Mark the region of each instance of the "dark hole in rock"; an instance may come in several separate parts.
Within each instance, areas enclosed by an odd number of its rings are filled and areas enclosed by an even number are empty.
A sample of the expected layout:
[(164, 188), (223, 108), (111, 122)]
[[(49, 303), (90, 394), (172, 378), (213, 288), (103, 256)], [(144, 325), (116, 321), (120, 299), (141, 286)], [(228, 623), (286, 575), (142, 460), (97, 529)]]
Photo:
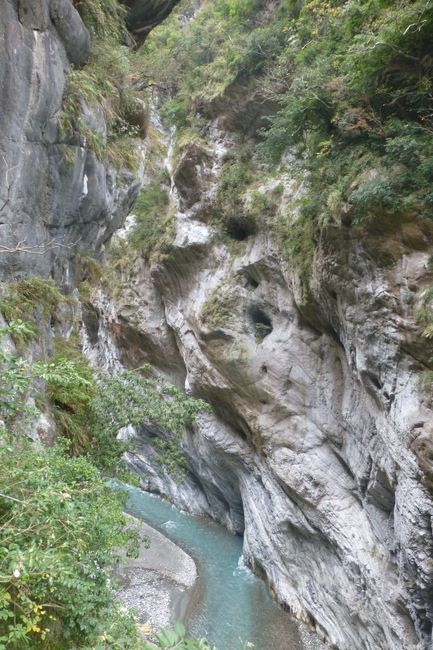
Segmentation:
[(432, 623), (428, 620), (427, 616), (427, 612), (425, 609), (421, 609), (420, 611), (419, 609), (420, 626), (424, 632), (427, 638), (431, 638), (432, 629), (433, 627)]
[(370, 372), (368, 372), (367, 375), (371, 382), (377, 389), (381, 390), (383, 386), (383, 384), (382, 384), (377, 376)]
[(249, 237), (257, 232), (256, 225), (242, 217), (231, 217), (228, 221), (225, 228), (227, 235), (231, 238), (238, 241), (243, 241)]
[(253, 324), (255, 331), (256, 337), (261, 340), (262, 340), (271, 333), (273, 329), (272, 322), (270, 318), (259, 306), (254, 305), (250, 307), (249, 314)]
[(331, 297), (335, 300), (337, 300), (337, 293), (333, 290), (331, 290), (330, 293)]
[(85, 327), (89, 340), (92, 345), (96, 345), (98, 342), (99, 336), (99, 319), (97, 311), (90, 305), (86, 304), (83, 304), (82, 309), (82, 314), (83, 320)]
[(255, 289), (259, 286), (259, 282), (251, 275), (252, 274), (246, 273), (245, 278), (246, 276), (246, 288)]
[(267, 374), (268, 370), (266, 365), (264, 364), (263, 364), (260, 369), (261, 373), (263, 374)]

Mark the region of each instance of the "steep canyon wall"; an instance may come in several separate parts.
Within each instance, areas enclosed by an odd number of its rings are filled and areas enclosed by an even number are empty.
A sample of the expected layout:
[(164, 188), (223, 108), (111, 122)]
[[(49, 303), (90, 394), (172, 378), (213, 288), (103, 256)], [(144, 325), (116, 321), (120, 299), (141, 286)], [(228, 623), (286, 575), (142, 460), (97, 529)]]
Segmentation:
[[(433, 545), (432, 530), (433, 424), (431, 394), (421, 381), (432, 349), (415, 315), (432, 280), (430, 258), (433, 226), (427, 218), (409, 214), (353, 228), (343, 219), (323, 227), (310, 255), (308, 290), (297, 262), (286, 255), (263, 213), (253, 226), (236, 217), (222, 232), (213, 218), (225, 159), (237, 150), (236, 130), (264, 107), (249, 101), (247, 86), (239, 85), (205, 117), (206, 142), (178, 143), (176, 131), (163, 127), (154, 107), (150, 118), (152, 142), (143, 146), (140, 170), (135, 173), (98, 156), (81, 133), (65, 134), (59, 125), (68, 71), (87, 65), (92, 37), (70, 0), (0, 0), (0, 82), (2, 109), (0, 113), (0, 274), (3, 281), (30, 276), (53, 277), (63, 288), (74, 289), (79, 256), (86, 253), (106, 262), (109, 241), (130, 213), (142, 182), (149, 184), (162, 169), (170, 216), (163, 247), (144, 256), (129, 244), (128, 235), (135, 218), (117, 236), (101, 282), (83, 302), (81, 341), (93, 364), (113, 370), (148, 363), (167, 380), (210, 403), (213, 413), (203, 414), (185, 434), (184, 447), (189, 469), (182, 481), (160, 468), (153, 440), (168, 435), (149, 426), (135, 432), (139, 449), (128, 455), (128, 462), (140, 475), (143, 488), (163, 494), (185, 509), (208, 514), (243, 536), (246, 561), (265, 578), (277, 600), (341, 650), (423, 650), (431, 647), (433, 614)], [(308, 191), (308, 179), (298, 177), (288, 156), (271, 179), (260, 179), (250, 201), (259, 205), (260, 196), (272, 195), (274, 213), (290, 212), (296, 224), (298, 199)], [(139, 40), (178, 3), (137, 2), (129, 3), (129, 29)], [(108, 130), (102, 110), (82, 104), (82, 119), (104, 140)]]
[[(108, 336), (121, 364), (151, 363), (167, 378), (213, 405), (213, 415), (203, 415), (184, 439), (190, 473), (181, 483), (161, 473), (152, 444), (156, 431), (146, 428), (138, 434), (139, 451), (129, 456), (130, 465), (140, 474), (143, 488), (165, 495), (185, 509), (210, 514), (234, 531), (244, 534), (245, 557), (258, 573), (265, 576), (279, 601), (300, 617), (312, 623), (339, 648), (429, 648), (432, 571), (431, 499), (428, 455), (431, 443), (431, 402), (419, 384), (423, 366), (419, 329), (414, 320), (413, 301), (428, 279), (430, 224), (421, 224), (416, 234), (404, 223), (390, 237), (330, 227), (314, 251), (312, 291), (307, 304), (296, 271), (286, 262), (273, 237), (265, 232), (252, 233), (241, 240), (221, 242), (208, 218), (224, 152), (231, 139), (214, 123), (212, 152), (191, 176), (189, 155), (186, 151), (172, 171), (171, 199), (176, 209), (176, 236), (168, 254), (150, 268), (139, 257), (124, 273), (108, 304), (97, 293), (93, 306), (102, 323), (93, 353), (103, 363)], [(286, 172), (281, 202), (286, 205), (302, 190)], [(398, 253), (394, 262), (383, 267), (377, 263), (378, 249), (392, 245)], [(176, 186), (176, 179), (188, 177), (186, 186), (198, 200), (181, 203), (185, 185)]]

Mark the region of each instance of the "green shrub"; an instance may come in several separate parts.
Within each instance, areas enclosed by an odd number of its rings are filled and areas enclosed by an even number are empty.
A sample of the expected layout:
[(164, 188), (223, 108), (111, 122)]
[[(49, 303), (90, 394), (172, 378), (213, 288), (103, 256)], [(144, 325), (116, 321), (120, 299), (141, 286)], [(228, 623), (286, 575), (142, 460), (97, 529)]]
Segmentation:
[[(256, 232), (263, 223), (269, 210), (270, 200), (258, 192), (252, 192), (248, 197), (248, 191), (256, 180), (252, 160), (253, 150), (250, 142), (238, 147), (235, 154), (228, 156), (221, 170), (216, 193), (213, 204), (213, 218), (222, 236), (227, 240), (241, 240)], [(236, 230), (242, 231), (238, 237)]]
[(167, 100), (161, 105), (160, 110), (161, 117), (169, 124), (174, 125), (180, 128), (185, 127), (189, 122), (188, 112), (182, 100), (175, 98)]
[(139, 251), (146, 261), (150, 261), (168, 252), (175, 236), (175, 222), (174, 217), (170, 209), (168, 188), (165, 183), (166, 179), (160, 175), (143, 188), (133, 208), (133, 213), (136, 219), (128, 240), (135, 250)]
[(155, 448), (160, 452), (158, 456), (163, 468), (173, 473), (181, 472), (186, 465), (182, 450), (182, 436), (185, 426), (191, 423), (200, 411), (208, 410), (209, 406), (201, 400), (187, 397), (182, 391), (151, 376), (150, 368), (146, 366), (136, 371), (124, 371), (114, 375), (103, 372), (94, 375), (87, 360), (72, 339), (68, 340), (57, 339), (55, 349), (55, 355), (47, 361), (31, 362), (2, 348), (2, 339), (15, 331), (25, 329), (26, 325), (20, 321), (0, 330), (0, 364), (3, 380), (0, 386), (0, 419), (7, 430), (24, 429), (25, 422), (39, 413), (27, 400), (34, 396), (41, 405), (48, 398), (60, 434), (68, 441), (71, 455), (86, 454), (93, 463), (107, 474), (125, 476), (122, 456), (130, 445), (117, 439), (118, 430), (131, 424), (137, 428), (145, 424), (152, 424), (165, 431), (165, 436), (160, 440), (155, 438)]
[(81, 282), (86, 281), (93, 285), (97, 284), (101, 279), (103, 277), (104, 271), (102, 264), (90, 255), (83, 254), (78, 257), (78, 272), (77, 270), (78, 280)]
[[(68, 74), (62, 109), (59, 122), (64, 134), (69, 138), (78, 136), (83, 144), (92, 150), (101, 162), (107, 154), (111, 164), (118, 168), (124, 167), (136, 172), (138, 165), (137, 138), (142, 136), (140, 128), (131, 119), (131, 108), (142, 95), (132, 84), (133, 70), (132, 61), (134, 54), (124, 43), (130, 42), (125, 25), (127, 10), (118, 0), (75, 0), (75, 4), (92, 36), (92, 48), (89, 62), (82, 69), (72, 69)], [(106, 136), (95, 130), (85, 119), (83, 113), (83, 103), (92, 108), (99, 107), (104, 113), (108, 132)]]
[[(70, 135), (77, 133), (95, 153), (101, 161), (107, 150), (107, 140), (99, 133), (93, 130), (85, 121), (82, 114), (84, 103), (91, 107), (100, 107), (103, 111), (107, 123), (109, 140), (112, 146), (114, 140), (123, 139), (127, 136), (132, 137), (138, 135), (137, 128), (129, 124), (127, 117), (131, 91), (130, 86), (131, 65), (129, 49), (119, 44), (115, 44), (105, 40), (98, 40), (93, 43), (91, 59), (87, 65), (81, 69), (72, 69), (68, 75), (60, 121), (63, 131)], [(120, 165), (125, 157), (121, 150), (117, 155), (113, 152), (114, 161), (118, 160)]]
[(70, 441), (70, 449), (73, 455), (77, 455), (86, 451), (91, 442), (96, 424), (93, 415), (91, 406), (96, 394), (96, 384), (89, 363), (73, 340), (57, 339), (55, 346), (55, 355), (40, 367), (40, 377), (46, 381), (46, 387), (45, 394), (51, 405), (57, 427), (58, 433)]
[(282, 249), (291, 265), (297, 272), (305, 289), (308, 288), (311, 269), (314, 255), (315, 235), (315, 223), (311, 216), (311, 211), (313, 208), (310, 201), (301, 200), (300, 205), (300, 211), (298, 215), (293, 215), (281, 214), (276, 224), (276, 233), (281, 245)]
[(402, 207), (401, 198), (398, 192), (398, 182), (387, 177), (382, 174), (362, 183), (359, 187), (351, 192), (348, 197), (349, 202), (353, 205), (355, 215), (359, 215), (359, 219), (364, 219), (375, 212), (386, 212), (397, 211)]
[(282, 187), (279, 186), (267, 192), (263, 192), (255, 190), (249, 194), (246, 208), (246, 212), (249, 220), (254, 224), (260, 224), (264, 226), (272, 227), (274, 218), (276, 214), (278, 200), (282, 191)]
[(15, 422), (19, 419), (21, 426), (28, 418), (37, 414), (36, 410), (26, 401), (35, 380), (34, 366), (24, 358), (10, 351), (6, 343), (7, 337), (14, 337), (22, 342), (35, 334), (34, 330), (21, 320), (17, 320), (5, 327), (0, 329), (0, 369), (2, 377), (0, 384), (0, 433), (5, 429), (13, 430)]
[[(431, 171), (432, 149), (431, 76), (429, 66), (428, 44), (433, 33), (433, 8), (424, 2), (405, 2), (393, 3), (386, 0), (370, 0), (365, 3), (349, 2), (342, 6), (319, 0), (310, 0), (301, 5), (289, 3), (284, 23), (288, 38), (287, 46), (279, 55), (280, 66), (268, 72), (277, 90), (276, 73), (291, 70), (288, 88), (279, 96), (280, 110), (268, 118), (268, 126), (262, 131), (263, 141), (260, 147), (275, 163), (289, 147), (301, 153), (304, 167), (310, 174), (311, 192), (322, 196), (319, 209), (311, 216), (319, 221), (327, 215), (326, 205), (337, 189), (348, 208), (354, 207), (355, 224), (381, 211), (394, 212), (416, 209), (418, 213), (429, 215), (431, 210)], [(381, 178), (373, 179), (353, 191), (352, 184), (357, 174), (368, 171), (373, 167), (380, 171)], [(352, 153), (363, 149), (370, 154), (357, 158)]]
[[(28, 327), (28, 331), (24, 334), (28, 338), (36, 335), (37, 330), (37, 326), (42, 316), (55, 319), (57, 310), (60, 305), (68, 303), (71, 299), (61, 293), (53, 281), (49, 280), (45, 280), (35, 277), (30, 277), (18, 282), (7, 285), (4, 291), (4, 296), (0, 303), (0, 310), (7, 323), (11, 323), (15, 321), (25, 321)], [(19, 333), (12, 330), (11, 334), (15, 336)]]
[(64, 456), (62, 450), (56, 448), (40, 450), (23, 441), (3, 439), (0, 448), (0, 513), (2, 524), (0, 531), (0, 648), (20, 650), (27, 648), (50, 650), (71, 648), (138, 648), (133, 621), (114, 603), (109, 577), (122, 548), (135, 549), (137, 541), (132, 531), (126, 528), (126, 519), (122, 512), (124, 499), (121, 494), (110, 490), (104, 483), (97, 469), (83, 458), (71, 459)]
[(260, 323), (259, 322), (254, 324), (255, 334), (256, 340), (259, 342), (263, 341), (266, 336), (269, 335), (272, 331), (272, 327), (273, 326), (262, 323)]
[(200, 314), (200, 318), (208, 327), (213, 328), (228, 327), (231, 323), (236, 315), (236, 299), (222, 286), (218, 286), (208, 296), (202, 306)]
[[(239, 78), (259, 73), (275, 45), (275, 32), (269, 21), (264, 25), (260, 10), (267, 6), (263, 0), (219, 0), (215, 2), (203, 2), (192, 20), (186, 22), (180, 18), (180, 11), (194, 11), (194, 2), (188, 0), (160, 26), (150, 34), (137, 60), (138, 72), (147, 84), (158, 86), (163, 92), (162, 111), (165, 118), (178, 126), (186, 126), (194, 120), (196, 112), (207, 108), (210, 103), (221, 98), (228, 87)], [(284, 39), (283, 34), (277, 34), (280, 40)]]
[[(433, 285), (429, 285), (421, 294), (421, 301), (416, 310), (415, 315), (417, 322), (424, 328), (422, 333), (423, 337), (430, 340), (433, 339)], [(432, 365), (433, 359), (429, 359), (428, 363)]]
[(124, 452), (131, 448), (131, 444), (117, 439), (118, 430), (130, 425), (139, 428), (144, 424), (152, 424), (166, 432), (163, 438), (156, 437), (152, 444), (159, 453), (157, 457), (163, 468), (172, 474), (181, 473), (185, 467), (185, 458), (182, 451), (182, 436), (186, 425), (190, 424), (198, 413), (209, 408), (205, 402), (189, 397), (173, 386), (167, 385), (150, 375), (150, 368), (145, 367), (139, 371), (124, 371), (114, 375), (100, 372), (94, 377), (86, 359), (76, 350), (71, 350), (68, 344), (53, 359), (43, 365), (39, 371), (39, 376), (46, 381), (46, 393), (53, 405), (56, 423), (61, 434), (70, 441), (70, 450), (75, 455), (85, 453), (92, 462), (107, 474), (115, 474), (121, 477), (127, 476), (122, 459)]
[(100, 373), (97, 382), (97, 392), (92, 404), (92, 410), (96, 425), (88, 452), (91, 458), (101, 467), (111, 472), (122, 472), (121, 453), (128, 449), (128, 444), (118, 441), (116, 437), (119, 429), (131, 425), (138, 428), (144, 424), (152, 424), (165, 431), (166, 435), (162, 438), (156, 438), (151, 442), (159, 452), (158, 457), (162, 467), (173, 474), (181, 474), (185, 467), (185, 460), (182, 450), (182, 436), (186, 425), (190, 424), (201, 411), (209, 410), (209, 406), (201, 400), (188, 397), (176, 387), (164, 384), (159, 380), (151, 376), (149, 367), (145, 366), (140, 371), (125, 371), (113, 376)]
[(127, 12), (126, 8), (119, 3), (118, 0), (73, 0), (74, 5), (80, 14), (84, 22), (94, 37), (98, 37), (107, 41), (117, 43), (126, 35), (126, 31), (125, 20)]
[(144, 646), (144, 650), (216, 650), (214, 646), (209, 644), (204, 640), (195, 641), (186, 637), (186, 632), (184, 626), (180, 623), (176, 623), (173, 629), (165, 629), (156, 635), (157, 641), (157, 646), (155, 643), (147, 642)]

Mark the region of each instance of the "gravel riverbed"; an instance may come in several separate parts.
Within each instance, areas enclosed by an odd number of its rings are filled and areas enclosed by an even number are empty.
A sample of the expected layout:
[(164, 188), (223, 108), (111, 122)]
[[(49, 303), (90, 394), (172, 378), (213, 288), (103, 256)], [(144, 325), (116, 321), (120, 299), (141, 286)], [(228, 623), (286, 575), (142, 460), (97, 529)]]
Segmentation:
[(117, 568), (114, 576), (119, 586), (116, 595), (126, 608), (135, 610), (138, 623), (149, 628), (149, 632), (168, 626), (182, 618), (192, 596), (197, 577), (197, 570), (194, 560), (179, 547), (152, 527), (143, 522), (137, 520), (136, 524), (140, 534), (148, 539), (149, 543), (143, 542), (137, 558), (128, 559)]

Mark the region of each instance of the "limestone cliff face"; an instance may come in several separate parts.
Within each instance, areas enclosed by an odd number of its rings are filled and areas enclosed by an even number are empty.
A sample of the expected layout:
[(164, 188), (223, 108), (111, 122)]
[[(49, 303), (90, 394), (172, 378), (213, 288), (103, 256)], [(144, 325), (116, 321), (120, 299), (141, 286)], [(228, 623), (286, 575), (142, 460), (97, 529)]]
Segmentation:
[[(2, 0), (0, 20), (0, 59), (2, 63), (0, 74), (1, 104), (0, 127), (0, 204), (1, 226), (0, 272), (3, 279), (31, 274), (47, 276), (54, 272), (59, 281), (69, 283), (74, 261), (79, 251), (101, 252), (105, 243), (122, 222), (136, 195), (138, 187), (132, 175), (119, 174), (106, 163), (100, 162), (84, 141), (78, 137), (72, 140), (62, 135), (59, 125), (66, 75), (72, 66), (84, 66), (90, 54), (90, 35), (70, 0)], [(104, 116), (96, 110), (87, 110), (86, 119), (93, 122), (103, 138), (106, 130)]]
[[(66, 78), (72, 67), (79, 68), (86, 64), (90, 56), (91, 38), (71, 0), (2, 0), (0, 16), (0, 100), (0, 274), (3, 279), (21, 277), (31, 274), (46, 277), (54, 273), (59, 282), (72, 286), (75, 262), (80, 251), (103, 256), (106, 243), (123, 222), (137, 194), (139, 184), (135, 175), (124, 169), (117, 171), (105, 160), (100, 161), (83, 136), (66, 134), (60, 127)], [(168, 14), (175, 2), (135, 2), (130, 15), (130, 29), (145, 29), (146, 33)], [(101, 110), (83, 105), (82, 121), (94, 131), (103, 143), (107, 135), (106, 121)]]
[[(134, 365), (148, 361), (165, 376), (213, 405), (213, 415), (204, 415), (184, 438), (190, 473), (180, 484), (160, 471), (151, 442), (157, 431), (146, 428), (138, 434), (139, 450), (128, 458), (131, 465), (141, 476), (143, 488), (164, 494), (184, 508), (209, 514), (244, 536), (244, 552), (249, 565), (266, 578), (276, 598), (296, 615), (311, 622), (332, 644), (341, 649), (419, 649), (430, 647), (433, 585), (432, 494), (428, 487), (432, 428), (431, 401), (419, 385), (425, 353), (414, 317), (414, 303), (430, 278), (427, 266), (431, 225), (421, 222), (418, 227), (403, 222), (392, 231), (368, 232), (342, 226), (326, 230), (313, 255), (311, 293), (306, 297), (295, 268), (286, 261), (272, 236), (264, 230), (249, 234), (235, 230), (231, 242), (218, 237), (209, 217), (223, 157), (232, 145), (230, 134), (219, 130), (217, 121), (210, 127), (210, 145), (200, 155), (195, 144), (166, 167), (172, 178), (171, 201), (176, 213), (176, 238), (168, 254), (150, 266), (139, 258), (119, 274), (117, 289), (108, 302), (101, 289), (93, 293), (93, 310), (99, 320), (99, 330), (88, 345), (96, 363)], [(287, 169), (282, 174), (281, 204), (291, 203), (303, 189)]]

